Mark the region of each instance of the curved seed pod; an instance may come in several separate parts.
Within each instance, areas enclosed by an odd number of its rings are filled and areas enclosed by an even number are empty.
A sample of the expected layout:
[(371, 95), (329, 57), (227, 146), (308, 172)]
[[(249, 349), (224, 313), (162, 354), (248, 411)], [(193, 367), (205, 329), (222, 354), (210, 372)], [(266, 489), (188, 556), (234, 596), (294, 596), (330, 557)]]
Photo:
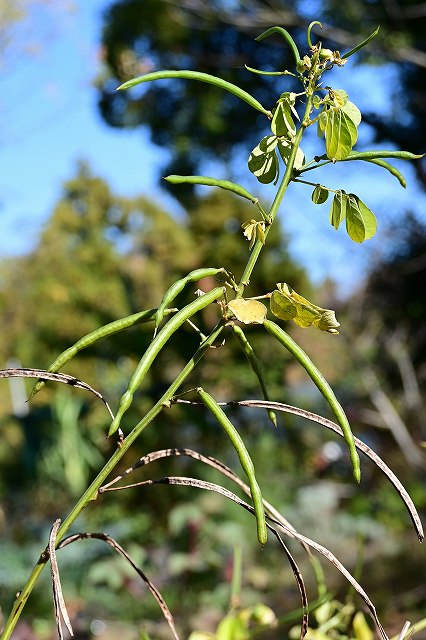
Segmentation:
[(257, 41), (260, 41), (274, 33), (278, 33), (284, 37), (284, 38), (290, 46), (297, 65), (300, 60), (300, 54), (296, 45), (293, 39), (287, 30), (278, 26), (270, 28), (254, 39)]
[[(261, 365), (253, 349), (241, 327), (235, 324), (231, 326), (234, 334), (238, 339), (245, 354), (250, 364), (253, 371), (257, 377), (265, 400), (269, 400), (269, 396), (264, 379)], [(269, 418), (274, 426), (277, 427), (277, 422), (276, 415), (273, 411), (268, 409), (267, 411)]]
[(330, 386), (321, 373), (304, 351), (284, 330), (272, 321), (265, 320), (263, 324), (268, 332), (280, 342), (296, 359), (303, 367), (328, 403), (342, 429), (345, 440), (348, 446), (355, 480), (360, 483), (360, 463), (356, 448), (353, 434), (347, 417), (343, 409)]
[(117, 413), (109, 428), (108, 438), (119, 428), (122, 417), (132, 403), (134, 393), (138, 388), (159, 352), (176, 330), (189, 318), (215, 301), (223, 295), (224, 291), (224, 287), (218, 287), (198, 298), (178, 312), (170, 321), (159, 333), (146, 350), (128, 383), (128, 387), (125, 393), (121, 397)]
[(389, 163), (382, 159), (378, 158), (373, 158), (353, 157), (351, 153), (350, 156), (343, 161), (359, 160), (364, 161), (375, 164), (385, 169), (397, 178), (400, 183), (402, 187), (406, 188), (406, 181), (403, 175), (399, 170)]
[[(73, 345), (60, 354), (48, 368), (48, 372), (55, 373), (74, 357), (78, 352), (90, 346), (99, 340), (140, 323), (147, 322), (154, 319), (157, 309), (154, 308), (144, 311), (119, 319), (101, 327), (87, 334), (80, 339)], [(45, 385), (44, 380), (38, 380), (35, 385), (29, 397), (30, 401)], [(177, 309), (164, 309), (163, 315), (173, 313)]]
[(125, 90), (146, 82), (164, 79), (178, 78), (201, 81), (218, 87), (231, 93), (265, 115), (269, 118), (272, 116), (271, 112), (263, 107), (260, 102), (244, 90), (229, 82), (215, 76), (201, 72), (186, 70), (164, 70), (161, 71), (149, 73), (126, 82), (119, 86), (116, 90)]
[(263, 545), (267, 542), (267, 532), (264, 507), (261, 491), (256, 479), (254, 467), (252, 460), (241, 437), (226, 415), (212, 396), (199, 387), (197, 390), (201, 399), (207, 407), (216, 418), (228, 436), (238, 455), (242, 467), (248, 478), (252, 497), (257, 524), (257, 534), (259, 542)]
[(156, 311), (154, 319), (155, 321), (154, 338), (155, 338), (159, 325), (163, 318), (165, 310), (189, 282), (196, 282), (202, 278), (214, 276), (220, 273), (225, 273), (225, 268), (201, 268), (192, 271), (188, 275), (172, 284), (164, 295), (159, 307)]
[(249, 71), (255, 74), (267, 76), (276, 76), (291, 75), (295, 75), (290, 72), (286, 70), (282, 71), (265, 71), (253, 68), (245, 64), (245, 68)]
[(222, 180), (206, 176), (192, 176), (170, 175), (163, 179), (172, 184), (196, 184), (208, 186), (218, 187), (236, 194), (251, 201), (253, 204), (257, 204), (258, 199), (246, 190), (245, 188), (238, 184), (226, 180)]
[(341, 56), (343, 58), (341, 59), (346, 59), (365, 46), (378, 35), (380, 29), (379, 25), (374, 32), (367, 38), (355, 47), (348, 52)]
[(316, 25), (319, 25), (321, 29), (323, 28), (322, 25), (322, 23), (318, 21), (314, 21), (310, 23), (307, 30), (307, 40), (308, 44), (311, 49), (313, 48), (313, 45), (311, 41), (311, 32), (312, 28)]

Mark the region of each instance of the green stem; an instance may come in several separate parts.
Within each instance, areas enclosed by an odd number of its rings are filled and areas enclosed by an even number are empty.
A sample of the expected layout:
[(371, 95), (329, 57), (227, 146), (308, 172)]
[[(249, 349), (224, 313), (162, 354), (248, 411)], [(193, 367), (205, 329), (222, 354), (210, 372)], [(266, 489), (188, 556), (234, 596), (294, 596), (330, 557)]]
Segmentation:
[[(188, 376), (216, 339), (223, 329), (224, 324), (221, 320), (212, 331), (208, 337), (200, 346), (194, 355), (160, 399), (129, 434), (78, 501), (62, 524), (58, 532), (56, 540), (58, 544), (71, 526), (89, 502), (97, 498), (99, 488), (110, 473), (115, 467), (142, 432), (163, 409), (167, 404), (180, 386)], [(32, 571), (24, 587), (15, 601), (10, 615), (6, 623), (0, 640), (9, 640), (24, 607), (40, 574), (49, 560), (48, 553), (44, 550)]]
[[(312, 95), (308, 95), (304, 116), (301, 125), (296, 134), (288, 161), (285, 173), (276, 194), (272, 205), (269, 211), (268, 217), (270, 224), (265, 230), (265, 240), (277, 214), (291, 180), (293, 179), (293, 168), (296, 155), (302, 137), (309, 121), (309, 115), (312, 109)], [(237, 298), (243, 297), (245, 287), (249, 284), (251, 275), (256, 264), (257, 260), (264, 245), (260, 240), (257, 240), (253, 248), (237, 289)]]

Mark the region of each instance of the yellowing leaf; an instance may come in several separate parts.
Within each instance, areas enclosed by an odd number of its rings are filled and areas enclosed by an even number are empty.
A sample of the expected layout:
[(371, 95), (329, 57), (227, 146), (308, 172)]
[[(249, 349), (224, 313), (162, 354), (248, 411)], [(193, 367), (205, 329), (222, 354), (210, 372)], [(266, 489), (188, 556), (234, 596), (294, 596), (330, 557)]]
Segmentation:
[(245, 324), (262, 324), (266, 317), (267, 310), (266, 306), (257, 300), (240, 298), (232, 300), (228, 303), (228, 307), (239, 321)]
[(338, 333), (337, 329), (340, 325), (336, 319), (334, 310), (324, 309), (314, 304), (294, 291), (285, 283), (277, 283), (277, 289), (272, 294), (270, 301), (270, 305), (271, 311), (274, 315), (282, 320), (292, 320), (299, 326), (303, 328), (314, 326), (322, 331), (334, 334)]
[(257, 221), (253, 219), (242, 224), (242, 228), (244, 229), (244, 235), (250, 243), (248, 248), (251, 250), (255, 243), (258, 236), (263, 245), (265, 242), (265, 222), (261, 221)]
[(336, 318), (335, 311), (333, 310), (323, 310), (321, 317), (313, 322), (313, 325), (322, 331), (327, 332), (333, 334), (338, 334), (339, 332), (337, 329), (340, 325)]
[(272, 313), (278, 318), (282, 320), (291, 320), (297, 316), (297, 310), (296, 306), (289, 296), (283, 295), (279, 290), (275, 290), (272, 294), (270, 301), (270, 308)]

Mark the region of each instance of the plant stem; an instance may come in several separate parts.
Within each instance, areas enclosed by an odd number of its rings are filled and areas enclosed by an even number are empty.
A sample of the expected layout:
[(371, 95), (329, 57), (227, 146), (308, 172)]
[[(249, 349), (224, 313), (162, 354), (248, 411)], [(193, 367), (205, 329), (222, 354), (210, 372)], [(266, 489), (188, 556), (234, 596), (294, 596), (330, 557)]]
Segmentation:
[[(270, 225), (265, 228), (265, 239), (277, 214), (288, 187), (293, 178), (293, 168), (296, 155), (302, 137), (307, 126), (309, 126), (309, 118), (312, 108), (312, 95), (308, 95), (304, 116), (301, 125), (296, 134), (286, 168), (286, 170), (268, 214)], [(264, 245), (260, 240), (257, 240), (253, 248), (237, 289), (236, 299), (242, 297), (246, 286), (248, 286), (252, 272), (255, 266), (260, 253)]]
[[(163, 409), (216, 339), (223, 329), (224, 323), (222, 319), (215, 327), (168, 389), (141, 421), (136, 425), (90, 485), (73, 508), (62, 524), (58, 532), (56, 540), (58, 545), (65, 534), (89, 502), (97, 498), (99, 488), (136, 439), (142, 432)], [(24, 587), (15, 601), (10, 615), (0, 636), (0, 640), (9, 640), (24, 607), (40, 574), (49, 560), (47, 549), (45, 549), (34, 567)]]

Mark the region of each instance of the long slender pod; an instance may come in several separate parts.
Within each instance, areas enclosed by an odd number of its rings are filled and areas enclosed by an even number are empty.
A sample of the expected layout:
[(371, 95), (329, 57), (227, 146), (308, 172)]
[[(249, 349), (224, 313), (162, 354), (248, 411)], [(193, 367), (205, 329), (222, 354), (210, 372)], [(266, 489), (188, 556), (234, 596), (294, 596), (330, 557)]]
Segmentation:
[(342, 55), (342, 59), (345, 59), (349, 57), (368, 44), (371, 40), (375, 38), (379, 32), (380, 28), (380, 26), (378, 26), (374, 32), (368, 37), (363, 41), (349, 51)]
[(275, 323), (269, 320), (265, 320), (263, 324), (266, 330), (282, 344), (296, 359), (303, 367), (328, 403), (342, 429), (345, 440), (348, 446), (355, 480), (360, 483), (360, 463), (352, 431), (346, 415), (329, 384), (312, 361), (299, 345), (280, 327)]
[(197, 389), (201, 399), (217, 420), (222, 427), (229, 438), (237, 453), (242, 467), (248, 478), (249, 482), (257, 524), (257, 534), (259, 542), (263, 545), (267, 542), (267, 532), (264, 508), (262, 494), (255, 475), (255, 471), (253, 463), (249, 453), (241, 437), (236, 429), (213, 397), (201, 388)]
[(219, 273), (225, 273), (225, 268), (201, 268), (192, 271), (188, 275), (172, 284), (164, 295), (160, 304), (156, 311), (154, 319), (155, 323), (154, 336), (155, 337), (159, 326), (164, 316), (166, 309), (189, 282), (196, 282), (202, 278), (215, 276)]
[(152, 72), (128, 81), (119, 86), (116, 90), (123, 90), (128, 89), (143, 83), (162, 79), (179, 78), (192, 80), (196, 80), (210, 84), (227, 91), (244, 101), (251, 106), (264, 114), (270, 119), (272, 116), (271, 112), (263, 107), (260, 102), (243, 89), (229, 82), (215, 76), (202, 72), (186, 70), (164, 70), (162, 71)]
[(157, 355), (165, 344), (177, 329), (189, 318), (215, 301), (223, 295), (224, 291), (224, 287), (219, 287), (199, 297), (179, 311), (163, 328), (149, 346), (142, 357), (129, 382), (127, 390), (121, 397), (118, 410), (114, 420), (112, 422), (108, 434), (108, 438), (119, 428), (121, 420), (124, 414), (130, 406), (135, 392), (139, 387)]
[[(402, 150), (372, 150), (360, 152), (352, 151), (347, 157), (337, 162), (349, 162), (355, 160), (362, 160), (375, 163), (387, 169), (400, 180), (401, 184), (405, 187), (405, 180), (401, 181), (397, 174), (397, 170), (391, 165), (381, 163), (379, 160), (387, 158), (387, 159), (408, 160), (415, 160), (423, 158), (425, 154), (416, 154)], [(312, 160), (303, 165), (297, 170), (297, 174), (300, 175), (304, 173), (324, 166), (333, 162), (325, 155), (317, 156)], [(310, 164), (314, 161), (318, 163), (314, 165)], [(390, 171), (392, 167), (394, 171)]]
[(395, 167), (389, 163), (382, 159), (370, 159), (365, 161), (376, 165), (387, 170), (390, 174), (396, 177), (402, 187), (406, 188), (406, 182), (405, 178), (401, 172)]
[(164, 178), (164, 180), (172, 184), (190, 184), (216, 187), (224, 189), (251, 201), (253, 204), (257, 204), (258, 198), (254, 196), (243, 187), (240, 185), (227, 180), (218, 179), (207, 176), (190, 176), (176, 175), (172, 174)]
[[(141, 323), (150, 321), (154, 319), (157, 311), (157, 308), (144, 311), (119, 319), (101, 327), (87, 334), (80, 339), (73, 345), (60, 354), (48, 368), (47, 372), (55, 373), (74, 357), (78, 352), (92, 345), (99, 340), (106, 337)], [(29, 401), (45, 386), (45, 382), (38, 379), (29, 397)], [(177, 309), (164, 309), (163, 313), (164, 315), (172, 313)]]
[[(232, 327), (234, 334), (237, 338), (248, 360), (253, 371), (257, 377), (265, 400), (269, 400), (269, 396), (264, 379), (261, 365), (253, 349), (244, 332), (240, 326), (234, 324)], [(269, 418), (274, 426), (277, 427), (277, 421), (275, 412), (269, 409), (267, 411)]]
[(300, 61), (300, 54), (298, 50), (297, 46), (295, 42), (287, 30), (283, 28), (278, 26), (273, 26), (275, 27), (270, 28), (261, 34), (257, 38), (256, 36), (256, 41), (260, 41), (274, 33), (278, 33), (286, 40), (290, 47), (294, 56), (296, 64)]

